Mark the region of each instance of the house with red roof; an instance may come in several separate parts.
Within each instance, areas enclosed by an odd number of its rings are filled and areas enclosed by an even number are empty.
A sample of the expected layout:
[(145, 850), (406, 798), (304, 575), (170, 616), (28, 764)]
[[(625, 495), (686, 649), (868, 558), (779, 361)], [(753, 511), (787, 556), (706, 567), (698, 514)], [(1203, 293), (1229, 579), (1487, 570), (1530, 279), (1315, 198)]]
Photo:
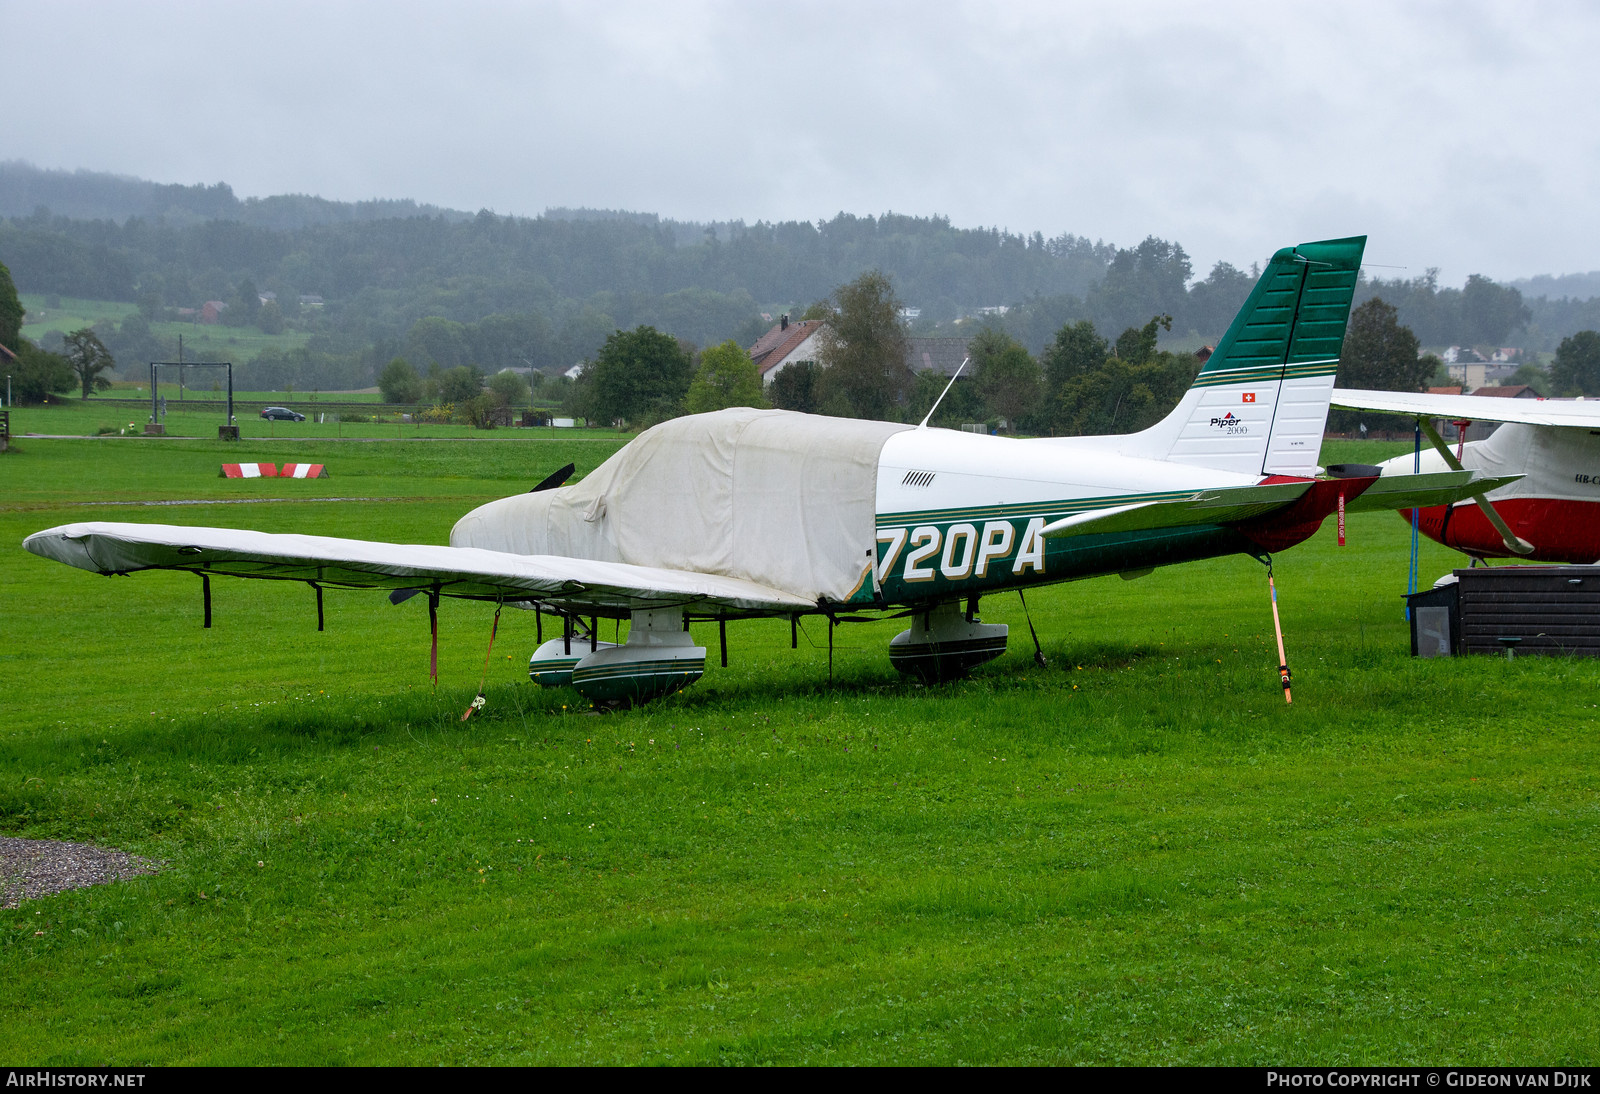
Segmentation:
[(1494, 386), (1482, 386), (1469, 393), (1473, 396), (1524, 399), (1538, 399), (1540, 395), (1529, 385), (1512, 385)]
[(770, 384), (777, 373), (790, 364), (801, 361), (815, 361), (817, 357), (817, 336), (826, 323), (821, 320), (807, 320), (792, 324), (786, 315), (750, 347), (748, 351), (760, 374), (764, 385)]

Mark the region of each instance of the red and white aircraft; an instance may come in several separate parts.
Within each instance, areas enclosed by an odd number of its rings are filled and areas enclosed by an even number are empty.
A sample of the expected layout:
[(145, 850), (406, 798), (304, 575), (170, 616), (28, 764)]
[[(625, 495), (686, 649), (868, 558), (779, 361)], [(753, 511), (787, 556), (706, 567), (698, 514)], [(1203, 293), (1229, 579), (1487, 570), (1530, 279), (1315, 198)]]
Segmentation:
[[(1431, 445), (1419, 455), (1404, 455), (1381, 464), (1386, 475), (1466, 469), (1492, 476), (1521, 476), (1514, 481), (1467, 500), (1420, 509), (1418, 529), (1437, 542), (1477, 558), (1519, 557), (1542, 562), (1594, 563), (1600, 556), (1600, 402), (1508, 399), (1453, 395), (1334, 389), (1332, 404), (1343, 408), (1409, 415), (1418, 420)], [(1464, 426), (1473, 422), (1503, 422), (1487, 439), (1459, 444), (1453, 453), (1433, 424), (1435, 418)], [(1404, 508), (1400, 513), (1409, 523), (1413, 511)]]

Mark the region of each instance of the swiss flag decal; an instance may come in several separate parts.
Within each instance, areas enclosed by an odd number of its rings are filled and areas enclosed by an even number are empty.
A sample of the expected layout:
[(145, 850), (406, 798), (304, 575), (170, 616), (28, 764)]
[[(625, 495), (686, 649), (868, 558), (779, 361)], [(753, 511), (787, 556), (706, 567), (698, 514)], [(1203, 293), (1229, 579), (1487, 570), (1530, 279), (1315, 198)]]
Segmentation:
[(1253, 393), (1242, 393), (1242, 403), (1255, 403), (1256, 399), (1256, 395)]

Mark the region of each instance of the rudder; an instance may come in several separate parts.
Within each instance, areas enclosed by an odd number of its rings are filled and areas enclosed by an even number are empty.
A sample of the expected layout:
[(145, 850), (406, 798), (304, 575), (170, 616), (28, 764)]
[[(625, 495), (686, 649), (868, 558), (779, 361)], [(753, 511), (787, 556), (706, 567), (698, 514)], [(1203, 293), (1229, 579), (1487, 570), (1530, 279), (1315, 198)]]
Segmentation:
[(1313, 475), (1366, 238), (1362, 236), (1308, 243), (1277, 251), (1216, 349), (1176, 409), (1159, 424), (1127, 438), (1121, 450), (1129, 454), (1248, 474)]

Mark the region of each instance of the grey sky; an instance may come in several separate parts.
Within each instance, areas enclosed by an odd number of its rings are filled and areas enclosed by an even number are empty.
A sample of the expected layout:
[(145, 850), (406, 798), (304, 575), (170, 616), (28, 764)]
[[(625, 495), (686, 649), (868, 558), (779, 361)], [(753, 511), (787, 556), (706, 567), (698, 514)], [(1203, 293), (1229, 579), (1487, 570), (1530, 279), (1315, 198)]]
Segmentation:
[(1129, 246), (1151, 233), (1184, 243), (1201, 275), (1219, 258), (1246, 265), (1288, 242), (1367, 232), (1369, 260), (1459, 283), (1471, 271), (1502, 278), (1600, 268), (1600, 97), (1593, 88), (1600, 53), (1600, 7), (1593, 4), (883, 3), (725, 2), (476, 4), (0, 2), (0, 41), (6, 42), (0, 157), (185, 183), (228, 181), (241, 196), (303, 191), (341, 200), (388, 197), (530, 215), (556, 205), (628, 208), (685, 219), (820, 219), (838, 212), (946, 214), (958, 225), (1076, 233)]

